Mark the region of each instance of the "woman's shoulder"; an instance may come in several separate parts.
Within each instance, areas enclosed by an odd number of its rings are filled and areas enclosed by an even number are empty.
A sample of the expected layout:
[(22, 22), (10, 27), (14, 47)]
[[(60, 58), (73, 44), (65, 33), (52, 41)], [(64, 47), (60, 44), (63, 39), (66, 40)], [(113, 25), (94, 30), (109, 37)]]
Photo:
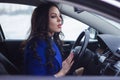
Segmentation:
[(34, 45), (39, 45), (40, 46), (41, 44), (42, 46), (47, 44), (46, 43), (45, 39), (39, 38), (33, 38), (29, 40), (27, 44), (29, 45), (36, 44)]

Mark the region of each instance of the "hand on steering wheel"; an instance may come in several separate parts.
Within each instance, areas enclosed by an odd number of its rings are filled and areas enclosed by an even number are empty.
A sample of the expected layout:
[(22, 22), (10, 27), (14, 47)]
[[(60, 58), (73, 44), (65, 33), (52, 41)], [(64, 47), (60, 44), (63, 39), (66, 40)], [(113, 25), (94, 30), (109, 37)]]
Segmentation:
[[(89, 36), (89, 32), (90, 31), (86, 30), (82, 32), (77, 39), (71, 50), (71, 53), (75, 54), (74, 55), (74, 63), (70, 71), (70, 74), (74, 74), (76, 71), (76, 69), (78, 69), (83, 66), (80, 66), (81, 64), (79, 60), (80, 60), (80, 59), (83, 55), (85, 51), (89, 41), (90, 35)], [(84, 39), (82, 44), (80, 47), (81, 41), (84, 36)], [(79, 71), (78, 70), (78, 72), (79, 72)], [(80, 72), (81, 72), (81, 71), (80, 70)]]

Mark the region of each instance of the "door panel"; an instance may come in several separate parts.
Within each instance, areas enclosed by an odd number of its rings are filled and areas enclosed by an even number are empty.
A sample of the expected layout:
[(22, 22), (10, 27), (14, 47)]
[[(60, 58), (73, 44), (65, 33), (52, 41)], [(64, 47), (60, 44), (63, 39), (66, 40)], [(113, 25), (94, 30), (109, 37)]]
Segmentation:
[[(6, 40), (8, 41), (0, 42), (0, 52), (4, 54), (3, 55), (7, 57), (20, 71), (22, 71), (23, 67), (23, 56), (22, 49), (20, 48), (22, 41), (17, 41), (13, 40), (15, 41), (10, 40), (12, 41)], [(21, 73), (22, 72), (20, 72), (20, 73)]]

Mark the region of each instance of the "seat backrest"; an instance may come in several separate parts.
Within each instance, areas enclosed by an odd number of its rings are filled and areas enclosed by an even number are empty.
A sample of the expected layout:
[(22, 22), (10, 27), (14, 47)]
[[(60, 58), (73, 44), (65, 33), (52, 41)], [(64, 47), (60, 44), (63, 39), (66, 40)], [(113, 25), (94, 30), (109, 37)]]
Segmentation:
[(8, 73), (3, 64), (0, 62), (0, 75), (4, 75), (8, 74)]
[(1, 53), (0, 54), (0, 72), (1, 70), (0, 74), (12, 74), (19, 73), (19, 71), (15, 65), (10, 61)]

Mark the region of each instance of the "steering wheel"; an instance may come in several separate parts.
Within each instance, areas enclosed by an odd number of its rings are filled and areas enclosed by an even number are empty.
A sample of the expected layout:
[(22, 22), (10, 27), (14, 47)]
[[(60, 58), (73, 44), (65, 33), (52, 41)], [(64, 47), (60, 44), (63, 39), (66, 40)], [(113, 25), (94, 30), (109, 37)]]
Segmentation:
[[(80, 57), (83, 55), (88, 44), (90, 36), (90, 34), (88, 30), (86, 30), (81, 33), (72, 47), (71, 52), (72, 52), (76, 55)], [(84, 39), (82, 44), (80, 48), (81, 41), (84, 36)]]
[[(74, 58), (74, 64), (73, 64), (71, 69), (70, 70), (69, 74), (71, 75), (72, 74), (73, 75), (75, 70), (79, 68), (81, 65), (81, 60), (80, 59), (84, 58), (82, 57), (85, 51), (89, 41), (90, 35), (88, 30), (86, 30), (84, 31), (80, 34), (72, 47), (71, 52), (72, 53), (73, 53), (75, 57)], [(80, 47), (81, 42), (83, 37), (84, 37), (82, 45)]]

